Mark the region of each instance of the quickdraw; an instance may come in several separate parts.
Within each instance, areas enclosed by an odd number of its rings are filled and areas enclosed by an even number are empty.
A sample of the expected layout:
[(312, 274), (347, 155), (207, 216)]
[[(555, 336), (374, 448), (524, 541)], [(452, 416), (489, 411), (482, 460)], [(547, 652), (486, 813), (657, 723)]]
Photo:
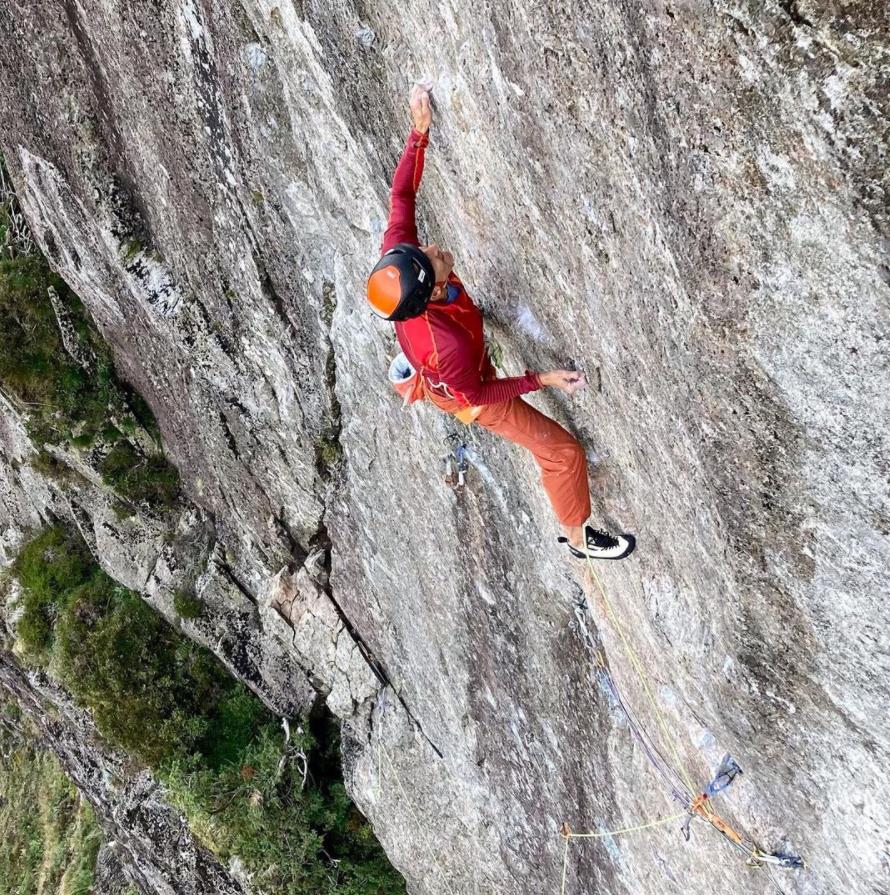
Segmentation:
[(443, 458), (445, 470), (444, 480), (457, 494), (462, 494), (466, 485), (466, 475), (469, 469), (469, 463), (468, 452), (466, 443), (460, 441), (456, 435), (449, 435), (445, 440), (449, 443), (454, 442), (453, 446)]
[[(582, 597), (575, 605), (575, 615), (581, 635), (592, 653), (599, 678), (626, 719), (630, 730), (652, 766), (664, 782), (673, 798), (684, 809), (680, 814), (609, 832), (576, 833), (565, 823), (559, 831), (565, 841), (563, 857), (561, 893), (565, 894), (570, 840), (574, 838), (596, 838), (645, 830), (685, 818), (680, 830), (688, 842), (690, 838), (690, 827), (693, 820), (701, 820), (717, 831), (734, 848), (744, 854), (748, 865), (801, 870), (807, 866), (799, 856), (789, 854), (765, 852), (746, 839), (726, 820), (714, 812), (711, 806), (712, 797), (727, 788), (743, 772), (730, 755), (725, 756), (715, 775), (702, 792), (694, 796), (691, 784), (681, 765), (679, 774), (639, 724), (623, 699), (613, 679), (604, 653), (595, 646), (586, 621), (588, 609), (586, 599)], [(675, 760), (679, 763), (679, 757), (645, 677), (641, 664), (626, 636), (592, 564), (588, 562), (591, 576), (602, 596), (607, 616), (615, 627), (631, 663), (640, 677), (644, 691), (652, 702), (661, 730), (662, 743), (668, 746)]]

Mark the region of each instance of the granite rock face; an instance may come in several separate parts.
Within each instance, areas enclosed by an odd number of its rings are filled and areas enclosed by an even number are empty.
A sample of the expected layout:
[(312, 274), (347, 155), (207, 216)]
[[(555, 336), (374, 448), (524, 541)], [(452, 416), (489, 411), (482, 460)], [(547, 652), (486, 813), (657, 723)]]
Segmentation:
[[(120, 525), (98, 481), (69, 496), (36, 476), (12, 408), (3, 422), (3, 547), (9, 551), (51, 506), (77, 516), (107, 570), (168, 613), (177, 576), (188, 576), (214, 610), (201, 637), (274, 708), (288, 715), (320, 692), (344, 722), (348, 787), (414, 894), (559, 892), (571, 893), (766, 892), (771, 884), (700, 823), (687, 845), (673, 827), (614, 839), (573, 841), (565, 864), (560, 824), (596, 831), (635, 825), (677, 810), (635, 743), (583, 636), (605, 651), (622, 697), (657, 744), (701, 788), (729, 752), (745, 770), (718, 807), (764, 849), (803, 855), (808, 871), (774, 871), (781, 892), (883, 892), (888, 887), (888, 643), (885, 569), (890, 561), (888, 107), (890, 25), (886, 4), (750, 3), (398, 4), (193, 0), (128, 4), (114, 0), (0, 0), (0, 143), (38, 243), (90, 310), (124, 374), (150, 403), (190, 499), (172, 539), (140, 516)], [(422, 233), (455, 251), (458, 271), (483, 308), (512, 372), (573, 364), (586, 370), (595, 386), (570, 401), (544, 392), (530, 399), (576, 432), (589, 452), (596, 519), (638, 535), (637, 554), (600, 572), (615, 613), (650, 680), (651, 702), (585, 570), (567, 565), (530, 457), (482, 431), (464, 431), (428, 406), (402, 413), (385, 377), (394, 337), (364, 306), (363, 284), (386, 222), (388, 180), (408, 128), (403, 102), (412, 77), (434, 78), (435, 117), (420, 205)], [(459, 498), (440, 481), (447, 436), (461, 432), (474, 458), (467, 492)]]

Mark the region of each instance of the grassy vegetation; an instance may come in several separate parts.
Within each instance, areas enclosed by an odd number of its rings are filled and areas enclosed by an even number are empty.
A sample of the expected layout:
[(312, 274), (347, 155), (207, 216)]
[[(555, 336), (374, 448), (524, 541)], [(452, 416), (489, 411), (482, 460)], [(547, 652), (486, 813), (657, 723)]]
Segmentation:
[[(90, 320), (80, 301), (33, 247), (25, 251), (5, 244), (0, 252), (0, 388), (27, 416), (30, 434), (39, 447), (47, 443), (82, 449), (100, 447), (100, 454), (108, 453), (100, 470), (107, 483), (124, 498), (162, 508), (173, 506), (179, 490), (176, 470), (166, 462), (160, 450), (159, 432), (147, 404), (117, 376), (111, 353)], [(81, 350), (79, 362), (68, 353), (48, 294), (51, 287), (57, 293), (72, 336)], [(11, 231), (12, 223), (18, 213), (13, 195), (7, 191), (0, 202), (0, 246)], [(131, 436), (140, 429), (148, 433), (158, 446), (156, 452), (147, 454)], [(57, 466), (43, 459), (48, 472), (60, 472)], [(6, 183), (0, 158), (0, 182)], [(18, 223), (16, 233), (25, 225)]]
[(133, 501), (168, 507), (174, 506), (179, 494), (179, 481), (177, 472), (162, 455), (144, 455), (130, 442), (122, 439), (117, 441), (102, 462), (100, 467), (103, 478), (118, 493)]
[[(85, 545), (74, 531), (55, 525), (24, 546), (12, 568), (22, 587), (22, 611), (17, 633), (24, 656), (52, 673), (81, 703), (91, 708), (99, 730), (106, 738), (155, 770), (167, 787), (172, 801), (185, 811), (196, 834), (223, 859), (237, 855), (255, 876), (257, 887), (269, 895), (402, 895), (405, 885), (386, 860), (369, 827), (347, 797), (340, 778), (337, 729), (323, 719), (305, 720), (287, 745), (280, 724), (245, 687), (233, 679), (209, 652), (184, 638), (134, 594), (109, 579), (92, 560)], [(302, 755), (306, 757), (309, 773), (304, 786)]]
[(64, 775), (54, 756), (37, 745), (34, 733), (12, 703), (0, 703), (0, 872), (0, 895), (88, 895), (92, 887), (97, 854), (101, 843), (101, 834), (91, 808)]
[(194, 619), (199, 617), (203, 610), (203, 602), (191, 592), (180, 590), (174, 594), (173, 604), (176, 612), (179, 617), (183, 619)]

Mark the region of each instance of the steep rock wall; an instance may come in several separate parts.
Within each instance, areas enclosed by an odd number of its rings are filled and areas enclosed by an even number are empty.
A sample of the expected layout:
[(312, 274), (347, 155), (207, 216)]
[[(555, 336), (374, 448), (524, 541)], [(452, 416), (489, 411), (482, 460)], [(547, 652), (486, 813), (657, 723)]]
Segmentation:
[[(803, 853), (812, 869), (779, 879), (787, 893), (880, 892), (886, 877), (887, 650), (884, 569), (890, 556), (887, 420), (888, 265), (886, 251), (887, 9), (877, 2), (836, 9), (811, 3), (389, 4), (188, 0), (139, 4), (74, 0), (33, 4), (2, 0), (2, 145), (39, 243), (89, 308), (127, 376), (151, 404), (196, 509), (210, 521), (236, 600), (332, 607), (366, 645), (326, 651), (310, 625), (292, 675), (260, 662), (251, 683), (273, 701), (306, 672), (317, 686), (367, 656), (394, 689), (367, 680), (340, 702), (351, 791), (415, 893), (559, 891), (563, 855), (558, 826), (616, 828), (673, 811), (599, 680), (572, 604), (587, 590), (593, 636), (601, 639), (622, 692), (648, 730), (659, 724), (594, 593), (553, 544), (554, 527), (529, 458), (479, 431), (469, 435), (476, 466), (463, 500), (440, 485), (439, 458), (454, 424), (427, 408), (402, 415), (384, 379), (393, 336), (364, 309), (362, 287), (385, 224), (387, 181), (407, 128), (402, 105), (411, 76), (433, 75), (437, 111), (421, 204), (423, 231), (454, 250), (460, 274), (483, 307), (513, 370), (578, 363), (597, 385), (571, 402), (541, 394), (532, 400), (575, 429), (590, 452), (597, 518), (638, 535), (639, 552), (601, 575), (652, 680), (655, 700), (677, 738), (678, 759), (702, 785), (728, 750), (746, 771), (723, 805), (764, 847)], [(580, 892), (763, 891), (767, 883), (701, 827), (690, 845), (663, 831), (608, 844), (573, 843), (565, 891)], [(262, 650), (288, 638), (254, 612), (250, 635)], [(14, 468), (15, 513), (33, 514)], [(130, 571), (106, 552), (103, 563), (123, 581)], [(83, 522), (107, 530), (88, 506)]]

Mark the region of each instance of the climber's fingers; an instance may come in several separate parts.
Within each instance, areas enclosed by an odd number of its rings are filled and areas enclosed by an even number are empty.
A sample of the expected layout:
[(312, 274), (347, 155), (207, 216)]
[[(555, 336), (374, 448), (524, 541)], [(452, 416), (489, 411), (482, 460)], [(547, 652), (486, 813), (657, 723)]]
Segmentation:
[(571, 394), (587, 385), (586, 377), (580, 371), (562, 370), (553, 370), (539, 374), (540, 381), (543, 386), (551, 386), (559, 388), (569, 394)]
[(567, 394), (572, 394), (581, 389), (587, 386), (586, 378), (583, 373), (576, 371), (561, 371), (562, 376), (560, 386)]
[(429, 100), (428, 91), (420, 84), (416, 83), (412, 86), (409, 98), (409, 106), (413, 114), (416, 114), (422, 110), (422, 105), (425, 98), (428, 105)]
[(429, 89), (426, 84), (416, 83), (412, 87), (409, 99), (409, 105), (415, 129), (421, 132), (425, 132), (429, 127), (432, 116), (430, 102)]

